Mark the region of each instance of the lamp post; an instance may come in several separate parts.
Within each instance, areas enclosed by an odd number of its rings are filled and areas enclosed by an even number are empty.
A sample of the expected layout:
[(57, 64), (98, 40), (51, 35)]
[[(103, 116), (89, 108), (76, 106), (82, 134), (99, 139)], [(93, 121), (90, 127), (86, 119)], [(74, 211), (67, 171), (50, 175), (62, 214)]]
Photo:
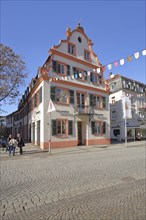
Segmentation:
[(127, 148), (127, 118), (125, 113), (125, 145)]

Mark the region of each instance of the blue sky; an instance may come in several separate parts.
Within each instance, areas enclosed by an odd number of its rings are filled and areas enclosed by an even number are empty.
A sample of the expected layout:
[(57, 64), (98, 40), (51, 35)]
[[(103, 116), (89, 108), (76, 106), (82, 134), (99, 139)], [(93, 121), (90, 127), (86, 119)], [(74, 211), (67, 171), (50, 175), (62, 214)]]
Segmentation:
[[(146, 0), (112, 1), (55, 1), (26, 1), (1, 0), (1, 33), (0, 35), (2, 43), (12, 48), (14, 52), (22, 56), (27, 66), (29, 73), (28, 78), (26, 81), (26, 86), (28, 85), (32, 77), (35, 77), (38, 67), (43, 65), (43, 64), (47, 58), (49, 49), (54, 45), (58, 44), (61, 39), (66, 39), (65, 34), (66, 27), (70, 27), (72, 31), (79, 21), (84, 29), (87, 36), (94, 42), (93, 49), (97, 55), (101, 64), (105, 65), (133, 54), (146, 48), (146, 21)], [(140, 59), (134, 59), (130, 62), (125, 62), (125, 65), (115, 67), (110, 70), (105, 70), (105, 76), (106, 78), (111, 70), (115, 74), (119, 73), (130, 78), (146, 83), (145, 71), (146, 69), (145, 63), (146, 57), (140, 54)], [(3, 109), (8, 111), (3, 115), (6, 115), (16, 110), (17, 110), (17, 102), (16, 105), (6, 106), (8, 105), (3, 106)], [(26, 87), (21, 88), (22, 93), (24, 92)]]

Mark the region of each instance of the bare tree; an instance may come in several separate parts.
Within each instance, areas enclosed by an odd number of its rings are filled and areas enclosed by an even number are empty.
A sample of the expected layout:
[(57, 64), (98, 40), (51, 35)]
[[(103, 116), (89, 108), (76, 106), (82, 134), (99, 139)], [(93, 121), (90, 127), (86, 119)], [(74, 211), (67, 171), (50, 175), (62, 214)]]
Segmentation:
[(2, 44), (0, 44), (0, 102), (2, 101), (6, 104), (11, 104), (15, 102), (17, 97), (19, 97), (20, 93), (19, 89), (24, 86), (24, 83), (27, 76), (26, 70), (26, 66), (24, 62), (20, 56), (14, 53), (12, 49), (9, 47)]

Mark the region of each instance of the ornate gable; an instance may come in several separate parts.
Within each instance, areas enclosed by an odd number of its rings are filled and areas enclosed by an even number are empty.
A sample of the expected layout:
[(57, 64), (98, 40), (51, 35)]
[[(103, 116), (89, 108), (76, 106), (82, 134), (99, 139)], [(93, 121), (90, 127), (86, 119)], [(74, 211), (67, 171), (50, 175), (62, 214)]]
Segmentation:
[(65, 33), (67, 38), (65, 39), (67, 40), (60, 40), (59, 44), (58, 45), (54, 45), (50, 50), (50, 54), (53, 54), (53, 50), (55, 50), (64, 54), (66, 54), (77, 58), (78, 59), (83, 60), (87, 62), (97, 66), (97, 67), (101, 66), (96, 54), (93, 52), (92, 47), (93, 43), (92, 42), (87, 36), (84, 31), (83, 27), (80, 26), (80, 23), (78, 23), (78, 25), (72, 32), (71, 29), (69, 27), (67, 28)]

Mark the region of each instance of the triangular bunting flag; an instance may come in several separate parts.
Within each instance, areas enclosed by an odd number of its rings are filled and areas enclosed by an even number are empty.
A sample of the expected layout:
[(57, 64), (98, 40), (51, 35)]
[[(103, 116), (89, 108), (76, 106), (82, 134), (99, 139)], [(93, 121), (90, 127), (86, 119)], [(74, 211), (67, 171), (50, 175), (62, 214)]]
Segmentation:
[(128, 55), (127, 60), (129, 63), (132, 59), (132, 57), (130, 56), (129, 57)]
[(118, 62), (116, 60), (114, 63), (115, 68), (116, 67), (118, 66)]

